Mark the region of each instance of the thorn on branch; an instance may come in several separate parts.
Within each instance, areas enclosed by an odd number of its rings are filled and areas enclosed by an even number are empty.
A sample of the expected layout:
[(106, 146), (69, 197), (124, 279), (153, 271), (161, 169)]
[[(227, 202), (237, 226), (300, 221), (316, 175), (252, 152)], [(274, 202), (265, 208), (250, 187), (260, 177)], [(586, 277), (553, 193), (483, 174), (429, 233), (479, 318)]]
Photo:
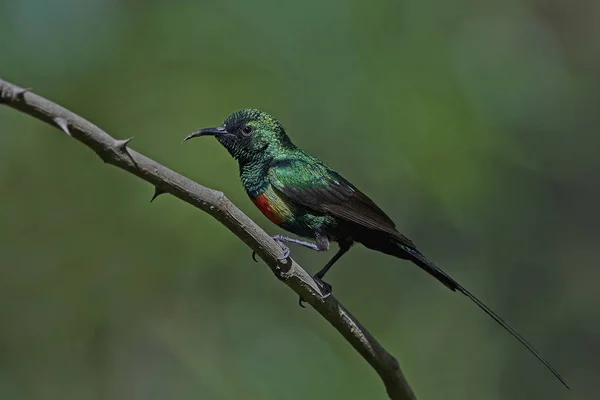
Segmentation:
[(56, 125), (64, 132), (69, 136), (72, 137), (72, 135), (68, 127), (68, 122), (63, 118), (59, 117), (55, 117), (53, 120)]
[(123, 140), (115, 139), (115, 147), (121, 152), (125, 154), (126, 154), (133, 164), (137, 167), (137, 165), (133, 157), (128, 150), (128, 143), (132, 141), (133, 137)]
[(155, 190), (153, 195), (150, 201), (152, 203), (156, 198), (162, 194), (166, 193), (166, 192), (157, 186), (155, 186)]
[(116, 139), (115, 141), (115, 145), (119, 150), (123, 151), (127, 151), (127, 144), (133, 140), (133, 137), (130, 138), (122, 140)]

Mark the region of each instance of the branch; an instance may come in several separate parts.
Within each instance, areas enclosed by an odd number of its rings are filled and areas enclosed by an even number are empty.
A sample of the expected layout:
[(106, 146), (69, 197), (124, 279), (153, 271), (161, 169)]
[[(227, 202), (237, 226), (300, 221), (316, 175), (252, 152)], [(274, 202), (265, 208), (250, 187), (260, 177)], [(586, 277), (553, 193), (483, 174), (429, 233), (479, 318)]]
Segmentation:
[(0, 103), (21, 111), (60, 129), (93, 150), (104, 162), (122, 169), (154, 185), (155, 191), (154, 198), (163, 193), (168, 193), (198, 208), (216, 218), (262, 258), (278, 278), (304, 299), (346, 338), (346, 339), (377, 372), (385, 385), (389, 397), (393, 400), (416, 400), (415, 396), (402, 372), (396, 359), (384, 349), (370, 333), (332, 296), (322, 299), (322, 289), (303, 268), (290, 258), (282, 261), (277, 259), (283, 256), (283, 252), (279, 245), (271, 239), (269, 235), (225, 197), (223, 193), (203, 186), (175, 172), (131, 149), (128, 145), (131, 139), (119, 140), (112, 137), (96, 126), (70, 111), (44, 98), (33, 93), (28, 89), (21, 88), (0, 79)]

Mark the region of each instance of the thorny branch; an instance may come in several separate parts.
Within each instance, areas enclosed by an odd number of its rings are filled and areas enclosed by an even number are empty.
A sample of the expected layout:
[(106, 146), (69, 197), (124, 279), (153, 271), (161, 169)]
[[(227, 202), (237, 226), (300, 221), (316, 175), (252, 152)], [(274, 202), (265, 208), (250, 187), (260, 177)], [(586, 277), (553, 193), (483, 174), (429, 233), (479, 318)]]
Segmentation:
[(131, 138), (123, 140), (115, 139), (99, 128), (76, 114), (42, 97), (32, 93), (30, 89), (22, 88), (0, 79), (0, 103), (21, 111), (60, 129), (67, 134), (90, 148), (105, 162), (122, 169), (154, 185), (155, 189), (153, 199), (164, 193), (168, 193), (210, 214), (235, 234), (263, 259), (277, 277), (305, 300), (345, 337), (346, 339), (377, 372), (385, 385), (389, 397), (393, 400), (412, 400), (416, 398), (401, 370), (397, 360), (383, 348), (381, 344), (332, 296), (322, 299), (321, 289), (304, 269), (289, 257), (285, 261), (278, 260), (283, 254), (282, 249), (253, 221), (243, 213), (220, 192), (204, 187), (133, 150), (128, 146)]

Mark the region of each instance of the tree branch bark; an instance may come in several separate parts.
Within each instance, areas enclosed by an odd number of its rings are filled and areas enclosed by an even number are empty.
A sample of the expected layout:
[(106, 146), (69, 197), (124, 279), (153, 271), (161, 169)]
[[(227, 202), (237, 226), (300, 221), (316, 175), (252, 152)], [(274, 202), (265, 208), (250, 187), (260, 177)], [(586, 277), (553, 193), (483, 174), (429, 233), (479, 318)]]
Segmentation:
[(278, 278), (304, 299), (336, 329), (341, 333), (344, 337), (376, 371), (385, 385), (389, 398), (393, 400), (416, 400), (415, 396), (402, 372), (396, 359), (384, 349), (382, 345), (332, 296), (322, 299), (321, 288), (303, 268), (290, 258), (282, 261), (278, 259), (284, 254), (279, 245), (272, 240), (270, 236), (226, 198), (223, 193), (203, 186), (177, 173), (131, 149), (128, 145), (130, 139), (118, 140), (78, 115), (30, 91), (0, 79), (0, 102), (60, 129), (93, 150), (105, 162), (122, 169), (154, 185), (156, 191), (155, 196), (162, 193), (168, 193), (208, 213), (224, 225), (262, 258)]

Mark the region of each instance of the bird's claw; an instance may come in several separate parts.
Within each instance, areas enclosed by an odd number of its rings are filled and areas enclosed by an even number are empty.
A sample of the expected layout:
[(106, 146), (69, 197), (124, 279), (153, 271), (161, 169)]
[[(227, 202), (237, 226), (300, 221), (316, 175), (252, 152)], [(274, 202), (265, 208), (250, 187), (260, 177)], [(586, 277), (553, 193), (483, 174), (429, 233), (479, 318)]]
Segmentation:
[(282, 261), (286, 260), (289, 256), (290, 255), (290, 251), (289, 247), (288, 247), (281, 242), (278, 242), (283, 250), (284, 251), (284, 255), (283, 256), (278, 258), (278, 260)]
[[(321, 300), (324, 300), (331, 296), (332, 292), (332, 285), (326, 282), (322, 281), (320, 277), (316, 276), (313, 276), (313, 278), (318, 284), (320, 286), (324, 289), (325, 294), (321, 296), (320, 297)], [(300, 295), (299, 300), (299, 306), (303, 308), (305, 308), (304, 304), (303, 304), (305, 301)]]
[(322, 295), (321, 298), (321, 299), (325, 299), (329, 297), (332, 293), (332, 286), (326, 282), (320, 281), (322, 284), (325, 290), (326, 294)]
[[(286, 246), (280, 238), (280, 235), (276, 235), (272, 237), (273, 240), (279, 244), (282, 249), (284, 253), (283, 256), (278, 258), (279, 261), (283, 261), (287, 259), (290, 255), (291, 252), (288, 246)], [(256, 253), (254, 250), (252, 253), (252, 258), (255, 262), (259, 262), (256, 258)]]
[(282, 239), (282, 235), (274, 235), (276, 236), (272, 236), (272, 239), (279, 244), (283, 251), (284, 251), (284, 255), (283, 256), (278, 258), (278, 260), (282, 261), (286, 260), (289, 256), (290, 255), (290, 251), (289, 247), (285, 245)]
[(302, 308), (306, 308), (303, 303), (306, 301), (300, 296), (299, 297), (299, 306)]

